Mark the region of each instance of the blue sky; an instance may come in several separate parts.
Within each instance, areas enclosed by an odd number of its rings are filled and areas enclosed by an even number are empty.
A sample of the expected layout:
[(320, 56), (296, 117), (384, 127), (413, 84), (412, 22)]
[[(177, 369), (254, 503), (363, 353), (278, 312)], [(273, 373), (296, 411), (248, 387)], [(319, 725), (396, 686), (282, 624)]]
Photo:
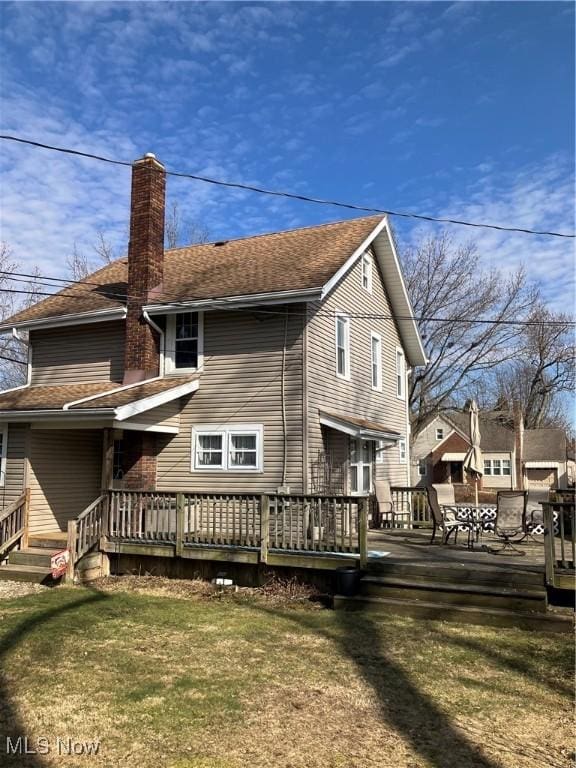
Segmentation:
[[(151, 150), (170, 168), (373, 206), (562, 231), (574, 231), (574, 5), (560, 2), (428, 3), (32, 3), (0, 4), (2, 60), (0, 115), (1, 131), (130, 161)], [(129, 170), (2, 143), (0, 159), (1, 238), (9, 242), (21, 263), (51, 274), (64, 273), (66, 258), (75, 243), (88, 252), (100, 228), (121, 253), (126, 243), (129, 191)], [(187, 217), (204, 223), (215, 240), (316, 223), (351, 216), (341, 210), (223, 190), (193, 182), (169, 179), (169, 199), (177, 199)], [(574, 254), (572, 241), (452, 228), (455, 238), (476, 240), (484, 263), (512, 269), (522, 262), (554, 308), (570, 309), (574, 299)], [(401, 222), (396, 225), (401, 247), (417, 241), (429, 228)]]

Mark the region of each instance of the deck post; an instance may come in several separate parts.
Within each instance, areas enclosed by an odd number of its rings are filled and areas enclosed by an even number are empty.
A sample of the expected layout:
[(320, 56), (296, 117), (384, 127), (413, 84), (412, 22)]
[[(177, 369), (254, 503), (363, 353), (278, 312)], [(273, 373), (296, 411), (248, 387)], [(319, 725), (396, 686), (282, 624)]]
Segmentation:
[(268, 495), (262, 495), (261, 499), (260, 520), (261, 518), (260, 531), (260, 562), (267, 564), (268, 558), (269, 536), (270, 510), (270, 499)]
[(77, 524), (76, 520), (69, 520), (67, 526), (67, 548), (69, 552), (69, 560), (65, 580), (66, 582), (73, 583), (76, 557)]
[(543, 513), (544, 539), (545, 572), (546, 584), (554, 587), (555, 567), (556, 562), (555, 551), (554, 524), (552, 506), (548, 503), (542, 503)]
[(23, 533), (21, 541), (21, 548), (23, 549), (28, 547), (29, 531), (29, 524), (30, 502), (30, 489), (26, 488), (24, 493), (25, 497), (24, 501), (23, 520)]
[(185, 503), (184, 494), (180, 492), (176, 494), (176, 540), (175, 555), (178, 557), (182, 557), (184, 537), (184, 519)]
[(358, 531), (359, 543), (360, 565), (361, 568), (366, 568), (368, 560), (368, 497), (361, 497), (358, 501)]

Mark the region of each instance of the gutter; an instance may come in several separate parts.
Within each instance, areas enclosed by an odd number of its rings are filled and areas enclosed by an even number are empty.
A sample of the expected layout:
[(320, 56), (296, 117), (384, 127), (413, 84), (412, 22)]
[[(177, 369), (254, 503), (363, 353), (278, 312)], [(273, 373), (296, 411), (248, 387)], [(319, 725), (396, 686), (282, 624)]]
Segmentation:
[(35, 319), (9, 323), (0, 325), (0, 333), (11, 332), (19, 328), (23, 329), (50, 328), (93, 323), (126, 318), (127, 311), (125, 307), (118, 307), (113, 309), (97, 310), (92, 312), (72, 314)]
[(147, 315), (172, 314), (188, 310), (208, 310), (231, 309), (243, 307), (255, 307), (260, 305), (293, 303), (309, 301), (321, 297), (322, 287), (308, 289), (273, 292), (216, 298), (188, 301), (173, 302), (165, 304), (151, 304), (143, 306), (143, 313)]

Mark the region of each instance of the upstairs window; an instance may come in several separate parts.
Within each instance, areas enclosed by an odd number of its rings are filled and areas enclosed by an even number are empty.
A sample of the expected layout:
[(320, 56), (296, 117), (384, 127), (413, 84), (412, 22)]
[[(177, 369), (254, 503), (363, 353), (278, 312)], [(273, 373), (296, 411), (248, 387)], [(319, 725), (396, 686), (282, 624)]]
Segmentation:
[(372, 292), (372, 259), (370, 255), (366, 253), (362, 257), (362, 270), (361, 275), (362, 283), (362, 287), (369, 292)]
[(426, 459), (419, 459), (418, 462), (418, 475), (421, 477), (425, 477), (427, 474), (427, 463)]
[(399, 461), (402, 465), (406, 463), (407, 450), (406, 445), (406, 440), (401, 440), (398, 442), (399, 454)]
[(336, 314), (336, 358), (337, 365), (336, 372), (339, 377), (349, 379), (350, 375), (350, 321), (349, 317), (343, 314)]
[(166, 332), (165, 367), (167, 372), (174, 371), (191, 371), (196, 370), (201, 366), (202, 346), (202, 314), (197, 312), (187, 312), (168, 316)]
[(381, 338), (377, 333), (371, 333), (371, 368), (372, 390), (382, 391), (382, 379)]
[(439, 441), (444, 439), (444, 428), (441, 427), (436, 429), (436, 440)]
[(399, 348), (396, 349), (396, 370), (397, 392), (397, 398), (404, 400), (405, 398), (405, 361), (403, 351)]

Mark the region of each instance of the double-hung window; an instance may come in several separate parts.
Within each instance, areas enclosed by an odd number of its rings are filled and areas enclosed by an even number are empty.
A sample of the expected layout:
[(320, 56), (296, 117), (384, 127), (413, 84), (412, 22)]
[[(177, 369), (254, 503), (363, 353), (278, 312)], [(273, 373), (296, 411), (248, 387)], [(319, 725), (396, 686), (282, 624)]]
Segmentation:
[(225, 427), (214, 427), (210, 425), (198, 425), (193, 427), (192, 468), (195, 471), (261, 472), (263, 467), (263, 425), (237, 424)]
[(399, 462), (404, 465), (406, 462), (407, 453), (406, 440), (403, 439), (398, 441), (399, 457)]
[(396, 378), (397, 398), (404, 400), (405, 398), (405, 360), (403, 352), (400, 348), (397, 347), (396, 352)]
[(382, 344), (380, 335), (376, 333), (371, 333), (371, 368), (372, 390), (382, 391), (382, 359), (381, 350)]
[(419, 459), (418, 462), (418, 475), (421, 477), (425, 477), (427, 474), (427, 463), (426, 459)]
[(511, 476), (511, 464), (510, 460), (502, 459), (484, 459), (484, 474), (488, 476)]
[(350, 379), (350, 319), (347, 315), (340, 313), (336, 313), (336, 368), (337, 376), (347, 379)]
[(195, 312), (186, 312), (168, 316), (166, 330), (165, 366), (167, 372), (176, 370), (181, 371), (189, 371), (196, 370), (201, 367), (203, 318), (201, 313)]
[(441, 426), (440, 428), (436, 428), (436, 440), (439, 441), (444, 439), (444, 430)]
[(362, 255), (362, 271), (361, 273), (362, 287), (369, 292), (372, 292), (372, 259), (370, 254), (366, 253)]

